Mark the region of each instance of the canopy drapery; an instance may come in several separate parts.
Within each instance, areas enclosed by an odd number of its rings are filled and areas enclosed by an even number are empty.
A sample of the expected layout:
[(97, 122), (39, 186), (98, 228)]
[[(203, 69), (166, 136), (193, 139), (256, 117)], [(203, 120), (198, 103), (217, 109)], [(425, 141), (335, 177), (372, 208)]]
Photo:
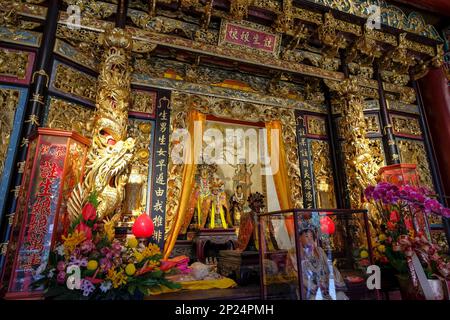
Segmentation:
[[(194, 133), (195, 122), (200, 123), (202, 135), (206, 120), (206, 115), (194, 110), (188, 114), (188, 129), (191, 148), (186, 148), (184, 156), (185, 160), (182, 176), (182, 189), (173, 228), (167, 238), (164, 249), (164, 259), (168, 259), (174, 247), (182, 226), (185, 220), (185, 216), (188, 209), (195, 180), (196, 167), (194, 150), (193, 149), (195, 136)], [(292, 208), (291, 192), (286, 161), (286, 154), (282, 136), (282, 123), (278, 120), (266, 122), (265, 126), (267, 130), (267, 139), (268, 153), (271, 159), (271, 167), (278, 200), (281, 209), (283, 210)], [(292, 216), (285, 219), (286, 229), (291, 237), (294, 233), (293, 218)]]
[(206, 119), (206, 115), (192, 109), (188, 115), (187, 125), (188, 129), (190, 142), (184, 151), (184, 164), (182, 176), (182, 189), (173, 228), (167, 238), (164, 248), (164, 259), (168, 259), (175, 245), (179, 233), (184, 221), (186, 212), (187, 212), (192, 192), (196, 170), (196, 165), (194, 147), (194, 141), (195, 137), (194, 132), (195, 124), (200, 125), (201, 127), (202, 137)]
[[(278, 200), (281, 210), (293, 209), (291, 196), (291, 192), (286, 161), (286, 153), (282, 136), (282, 126), (281, 121), (277, 120), (266, 122), (268, 151), (270, 156), (273, 173), (273, 178), (276, 190)], [(294, 235), (293, 216), (288, 216), (285, 221), (286, 227), (290, 237)], [(275, 158), (277, 155), (272, 155), (272, 151), (278, 152), (278, 158)], [(272, 134), (272, 130), (278, 130), (278, 134)]]

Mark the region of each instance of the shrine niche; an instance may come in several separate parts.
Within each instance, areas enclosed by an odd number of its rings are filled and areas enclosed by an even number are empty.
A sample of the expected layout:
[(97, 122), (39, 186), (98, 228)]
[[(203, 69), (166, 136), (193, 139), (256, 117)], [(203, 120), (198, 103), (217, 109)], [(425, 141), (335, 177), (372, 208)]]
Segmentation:
[[(179, 205), (179, 201), (183, 187), (183, 182), (180, 173), (184, 165), (171, 163), (169, 167), (169, 199), (166, 216), (166, 234), (169, 239), (175, 239), (179, 233), (187, 233), (192, 219), (203, 228), (213, 208), (219, 220), (219, 225), (225, 227), (230, 222), (236, 224), (236, 214), (233, 218), (230, 213), (245, 214), (248, 204), (241, 200), (255, 192), (266, 193), (266, 181), (257, 162), (251, 163), (249, 157), (256, 152), (250, 144), (250, 148), (244, 148), (245, 152), (238, 157), (239, 152), (243, 146), (238, 144), (247, 143), (245, 139), (237, 142), (238, 147), (233, 143), (233, 149), (227, 148), (228, 144), (223, 143), (217, 150), (224, 150), (222, 154), (215, 154), (215, 158), (223, 158), (225, 164), (209, 166), (205, 164), (199, 165), (194, 177), (193, 192), (186, 196), (191, 200), (182, 219), (180, 230), (173, 229), (176, 220), (181, 218), (175, 215)], [(283, 129), (281, 135), (287, 155), (286, 163), (292, 190), (289, 201), (301, 204), (301, 188), (298, 167), (297, 149), (293, 119), (294, 115), (291, 110), (278, 110), (268, 106), (253, 104), (245, 104), (239, 101), (212, 98), (198, 95), (188, 95), (174, 92), (172, 96), (172, 128), (186, 128), (188, 124), (187, 119), (190, 110), (194, 110), (204, 115), (204, 133), (208, 129), (213, 129), (220, 134), (229, 130), (244, 129), (252, 131), (255, 135), (254, 147), (261, 147), (260, 135), (259, 130), (265, 127), (264, 122), (278, 120), (282, 123)], [(182, 101), (188, 101), (188, 109)], [(203, 153), (203, 161), (209, 161)], [(240, 120), (243, 116), (246, 112), (245, 121)], [(231, 163), (226, 163), (226, 159), (232, 159)], [(172, 149), (175, 142), (171, 139)], [(210, 142), (209, 148), (214, 149), (210, 144), (215, 142)], [(230, 203), (231, 199), (237, 200)], [(213, 200), (214, 196), (219, 200)], [(225, 134), (226, 139), (230, 137)], [(215, 206), (220, 203), (219, 207)]]

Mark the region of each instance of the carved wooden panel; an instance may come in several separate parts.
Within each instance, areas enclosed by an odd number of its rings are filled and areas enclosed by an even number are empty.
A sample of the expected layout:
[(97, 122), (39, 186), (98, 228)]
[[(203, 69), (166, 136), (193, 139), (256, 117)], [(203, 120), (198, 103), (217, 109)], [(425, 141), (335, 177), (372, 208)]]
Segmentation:
[(94, 110), (65, 100), (54, 97), (50, 97), (48, 104), (48, 108), (45, 126), (52, 128), (66, 130), (73, 130), (86, 137), (91, 138), (92, 134)]
[(13, 129), (14, 121), (16, 110), (19, 104), (20, 91), (13, 89), (8, 89), (0, 87), (0, 134), (1, 138), (0, 153), (0, 176), (2, 175), (10, 141), (11, 135)]
[(390, 115), (394, 133), (399, 136), (418, 138), (422, 138), (422, 132), (418, 118), (394, 115)]
[(397, 139), (397, 143), (399, 151), (400, 159), (402, 163), (412, 163), (417, 165), (417, 170), (420, 177), (420, 182), (429, 188), (434, 189), (430, 168), (426, 151), (424, 143), (421, 141), (402, 139)]
[(86, 103), (93, 104), (95, 103), (97, 88), (97, 79), (93, 76), (83, 72), (65, 64), (55, 61), (52, 72), (51, 89), (59, 93)]
[(23, 84), (27, 84), (30, 83), (33, 66), (35, 55), (35, 53), (26, 51), (21, 51), (3, 48), (0, 48), (0, 81)]

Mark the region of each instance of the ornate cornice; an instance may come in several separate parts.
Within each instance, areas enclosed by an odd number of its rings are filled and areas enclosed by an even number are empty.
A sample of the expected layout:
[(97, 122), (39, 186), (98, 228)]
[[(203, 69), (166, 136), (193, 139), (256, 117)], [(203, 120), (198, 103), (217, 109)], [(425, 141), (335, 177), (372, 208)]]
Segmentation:
[(373, 5), (380, 7), (381, 11), (381, 23), (387, 26), (416, 34), (438, 41), (443, 41), (439, 34), (432, 25), (428, 25), (420, 14), (416, 12), (412, 12), (407, 16), (400, 8), (388, 4), (383, 0), (347, 0), (343, 1), (327, 0), (305, 0), (311, 2), (331, 8), (367, 19), (370, 15), (369, 7)]

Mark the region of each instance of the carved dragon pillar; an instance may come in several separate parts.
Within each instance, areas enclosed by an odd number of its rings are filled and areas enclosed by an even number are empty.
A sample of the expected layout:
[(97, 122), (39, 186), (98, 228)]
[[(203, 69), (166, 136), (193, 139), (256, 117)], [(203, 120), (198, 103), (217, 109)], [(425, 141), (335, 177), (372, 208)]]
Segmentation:
[(341, 82), (331, 81), (325, 81), (328, 86), (335, 94), (337, 98), (335, 101), (340, 107), (342, 116), (340, 122), (341, 131), (344, 139), (343, 148), (343, 154), (346, 171), (347, 190), (349, 197), (351, 208), (358, 209), (363, 206), (362, 195), (364, 190), (367, 186), (376, 184), (376, 179), (378, 175), (379, 167), (371, 153), (369, 145), (369, 141), (366, 137), (365, 123), (363, 111), (364, 102), (362, 98), (358, 93), (358, 86), (355, 79), (348, 78)]
[(129, 65), (132, 42), (131, 36), (125, 30), (118, 28), (106, 31), (102, 38), (105, 49), (98, 81), (98, 89), (96, 101), (96, 109), (92, 143), (87, 160), (83, 183), (79, 184), (73, 192), (68, 202), (69, 217), (72, 222), (80, 213), (90, 194), (96, 193), (98, 202), (97, 213), (101, 219), (113, 214), (122, 203), (124, 196), (124, 189), (128, 176), (128, 167), (133, 157), (135, 141), (131, 138), (127, 138), (127, 129), (130, 94), (130, 84), (131, 66)]

